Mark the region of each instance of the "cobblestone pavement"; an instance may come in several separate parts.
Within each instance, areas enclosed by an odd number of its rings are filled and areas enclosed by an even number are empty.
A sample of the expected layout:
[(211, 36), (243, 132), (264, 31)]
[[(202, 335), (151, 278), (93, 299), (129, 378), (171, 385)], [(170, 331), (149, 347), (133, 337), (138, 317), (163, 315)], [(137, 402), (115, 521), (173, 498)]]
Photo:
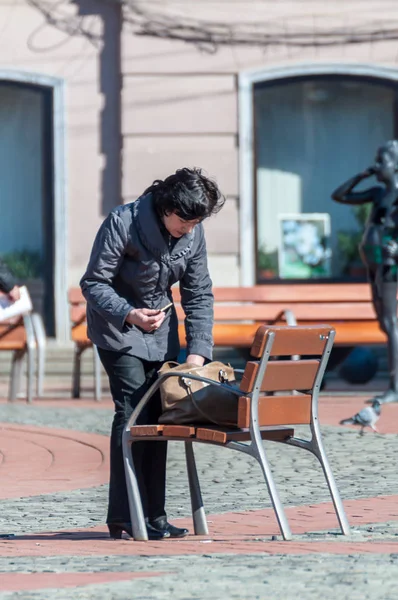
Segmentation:
[[(339, 536), (330, 505), (318, 505), (330, 498), (320, 467), (309, 453), (272, 443), (266, 445), (282, 500), (298, 529), (293, 542), (271, 542), (272, 528), (257, 531), (253, 524), (246, 538), (239, 523), (247, 523), (247, 511), (262, 511), (254, 514), (259, 524), (263, 514), (272, 515), (268, 494), (256, 462), (242, 454), (203, 445), (196, 452), (206, 511), (214, 516), (224, 539), (208, 537), (197, 541), (194, 550), (191, 542), (178, 541), (144, 544), (131, 541), (113, 542), (105, 539), (107, 483), (62, 491), (62, 481), (54, 482), (54, 493), (41, 494), (39, 485), (26, 497), (0, 497), (0, 531), (16, 533), (17, 539), (0, 542), (0, 600), (40, 598), (152, 599), (240, 598), (300, 598), (395, 599), (398, 559), (398, 478), (396, 466), (398, 423), (398, 405), (384, 407), (380, 423), (380, 435), (368, 433), (361, 437), (355, 429), (336, 426), (339, 419), (348, 416), (364, 405), (364, 397), (321, 399), (321, 420), (326, 450), (353, 527), (352, 535), (346, 541)], [(0, 404), (0, 422), (108, 436), (113, 412), (109, 400), (99, 405), (93, 402), (60, 402)], [(167, 512), (172, 519), (190, 516), (190, 507), (184, 459), (180, 443), (169, 443)], [(62, 535), (52, 536), (54, 532), (69, 532), (76, 529), (88, 532), (88, 539), (62, 545)], [(46, 545), (47, 538), (34, 537), (39, 533), (50, 534), (55, 546)], [(314, 520), (307, 515), (312, 506), (318, 517)]]

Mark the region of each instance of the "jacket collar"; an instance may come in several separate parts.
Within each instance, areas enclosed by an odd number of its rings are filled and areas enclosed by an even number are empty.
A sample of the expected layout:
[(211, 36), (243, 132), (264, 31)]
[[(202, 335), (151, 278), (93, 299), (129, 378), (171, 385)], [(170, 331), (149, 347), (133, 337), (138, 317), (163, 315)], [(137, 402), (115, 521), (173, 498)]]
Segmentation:
[(137, 199), (132, 205), (133, 213), (137, 228), (138, 234), (143, 245), (162, 261), (168, 263), (176, 260), (190, 251), (195, 237), (195, 227), (191, 233), (185, 235), (178, 239), (170, 253), (167, 242), (161, 230), (161, 224), (153, 206), (151, 193)]

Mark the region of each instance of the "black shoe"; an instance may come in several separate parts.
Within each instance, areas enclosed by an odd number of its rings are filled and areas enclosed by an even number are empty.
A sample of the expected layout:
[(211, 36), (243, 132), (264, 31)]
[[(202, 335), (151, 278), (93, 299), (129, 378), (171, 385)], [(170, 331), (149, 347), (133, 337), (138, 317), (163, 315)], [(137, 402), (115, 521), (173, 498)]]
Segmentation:
[(167, 538), (171, 537), (171, 533), (166, 530), (160, 530), (152, 526), (151, 524), (147, 523), (146, 526), (149, 540), (158, 540)]
[(111, 538), (116, 539), (122, 539), (122, 535), (124, 531), (125, 532), (131, 537), (133, 537), (131, 523), (123, 523), (119, 522), (121, 523), (107, 523), (108, 528), (109, 532)]
[(164, 532), (169, 534), (170, 537), (175, 538), (181, 538), (187, 536), (189, 533), (188, 529), (184, 528), (179, 528), (168, 523), (165, 517), (161, 517), (156, 519), (151, 520), (150, 524), (155, 530)]
[[(107, 523), (111, 539), (122, 539), (123, 532), (126, 532), (131, 538), (133, 535), (131, 523)], [(149, 540), (158, 540), (170, 537), (170, 533), (165, 530), (160, 530), (153, 528), (148, 522), (146, 525), (148, 537)]]

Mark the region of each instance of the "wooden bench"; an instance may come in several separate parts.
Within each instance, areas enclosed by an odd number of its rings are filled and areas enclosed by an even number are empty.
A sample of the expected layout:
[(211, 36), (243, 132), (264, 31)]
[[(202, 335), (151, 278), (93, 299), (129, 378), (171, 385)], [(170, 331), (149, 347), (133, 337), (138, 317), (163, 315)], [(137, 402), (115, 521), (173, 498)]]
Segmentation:
[[(123, 450), (130, 511), (134, 540), (148, 540), (131, 450), (132, 443), (145, 439), (154, 441), (175, 440), (185, 442), (185, 447), (195, 535), (208, 534), (208, 530), (193, 451), (193, 442), (212, 444), (244, 452), (254, 457), (260, 464), (282, 535), (285, 540), (291, 539), (291, 532), (275, 485), (262, 441), (269, 440), (308, 450), (318, 458), (324, 472), (343, 535), (349, 533), (349, 526), (335, 481), (326, 456), (322, 441), (318, 417), (318, 396), (321, 383), (334, 341), (335, 333), (331, 327), (324, 325), (311, 326), (262, 326), (257, 329), (251, 348), (252, 359), (247, 362), (239, 387), (233, 388), (237, 398), (238, 408), (237, 428), (227, 428), (194, 424), (182, 425), (135, 425), (140, 414), (166, 377), (174, 376), (199, 380), (203, 379), (188, 372), (179, 374), (163, 373), (144, 396), (130, 418), (123, 435)], [(295, 436), (294, 425), (308, 425), (311, 433), (311, 440), (303, 440)], [(215, 385), (226, 386), (218, 381)], [(279, 359), (270, 361), (271, 356)]]
[[(386, 339), (377, 322), (371, 300), (369, 284), (329, 283), (299, 284), (284, 284), (259, 285), (250, 287), (215, 287), (213, 291), (215, 299), (213, 336), (215, 347), (250, 348), (255, 332), (260, 324), (316, 324), (322, 322), (329, 322), (336, 332), (335, 346), (347, 346), (384, 344)], [(72, 392), (73, 397), (80, 397), (80, 384), (81, 356), (83, 351), (93, 346), (87, 337), (86, 324), (86, 302), (79, 288), (71, 288), (69, 292), (71, 327), (71, 337), (75, 344)], [(176, 285), (172, 290), (179, 320), (179, 335), (181, 347), (186, 347), (184, 321), (184, 312), (181, 306), (179, 289)], [(98, 355), (94, 348), (94, 364), (95, 396), (99, 401), (101, 394), (101, 367)]]
[(0, 351), (5, 351), (12, 352), (12, 361), (9, 387), (8, 400), (12, 401), (16, 400), (21, 384), (22, 373), (25, 356), (27, 356), (27, 386), (26, 397), (29, 404), (33, 399), (33, 392), (35, 361), (36, 339), (31, 314), (26, 316), (8, 321), (4, 321), (0, 323)]
[[(74, 343), (74, 354), (72, 380), (72, 397), (79, 398), (81, 393), (81, 360), (83, 352), (89, 348), (93, 348), (94, 370), (94, 392), (96, 400), (101, 400), (101, 365), (98, 354), (87, 334), (86, 309), (86, 301), (80, 288), (70, 288), (68, 292), (68, 301), (70, 310), (71, 338)], [(229, 333), (230, 326), (224, 323), (215, 325), (215, 346), (229, 346), (231, 337), (236, 331), (236, 323)], [(177, 302), (176, 306), (180, 321), (179, 334), (181, 347), (186, 347), (185, 332), (183, 322), (184, 314), (179, 301), (179, 290), (173, 290)], [(225, 293), (228, 299), (232, 298), (233, 302), (240, 302), (241, 296), (240, 290), (245, 288), (220, 288), (221, 300), (224, 301)], [(253, 325), (248, 328), (249, 333), (245, 332), (243, 338), (237, 337), (237, 346), (249, 347), (253, 336)], [(285, 320), (294, 325), (294, 319), (290, 318), (290, 311), (283, 311)], [(215, 288), (215, 301), (218, 302), (218, 288)], [(259, 321), (266, 321), (265, 317)], [(221, 311), (220, 319), (223, 320)], [(249, 297), (244, 294), (244, 298)], [(241, 326), (240, 321), (237, 326)]]
[[(379, 327), (371, 300), (370, 286), (364, 283), (358, 284), (341, 283), (279, 284), (260, 285), (249, 287), (217, 287), (213, 289), (215, 298), (213, 335), (215, 346), (250, 348), (251, 342), (260, 323), (314, 324), (327, 322), (336, 330), (335, 345), (348, 346), (382, 344), (386, 343), (386, 337)], [(180, 325), (180, 341), (185, 346), (184, 313), (181, 307), (179, 289), (173, 287), (173, 296), (176, 304)]]
[(68, 293), (68, 299), (70, 310), (71, 334), (71, 338), (74, 343), (74, 352), (72, 382), (72, 398), (79, 398), (81, 393), (81, 361), (83, 352), (89, 348), (93, 348), (94, 386), (94, 396), (97, 401), (101, 401), (101, 364), (97, 350), (87, 336), (86, 307), (86, 301), (82, 293), (80, 288), (71, 288)]

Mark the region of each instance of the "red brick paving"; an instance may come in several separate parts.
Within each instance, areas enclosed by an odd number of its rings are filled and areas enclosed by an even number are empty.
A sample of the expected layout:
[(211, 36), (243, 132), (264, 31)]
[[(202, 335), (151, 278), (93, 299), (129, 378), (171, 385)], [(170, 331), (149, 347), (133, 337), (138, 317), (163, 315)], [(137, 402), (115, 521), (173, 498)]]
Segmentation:
[[(72, 398), (56, 398), (50, 397), (38, 398), (34, 398), (33, 404), (34, 406), (50, 408), (84, 408), (107, 409), (112, 409), (114, 405), (112, 400), (109, 396), (105, 396), (99, 403), (91, 398), (80, 398), (76, 399)], [(13, 404), (20, 405), (26, 405), (26, 399), (22, 398), (18, 398)], [(7, 405), (9, 401), (4, 397), (0, 397), (0, 405), (4, 404)]]
[(190, 536), (182, 540), (167, 540), (159, 542), (137, 542), (130, 540), (115, 541), (110, 540), (102, 526), (101, 531), (87, 531), (85, 538), (82, 534), (69, 535), (63, 539), (56, 538), (50, 539), (55, 534), (45, 534), (34, 536), (29, 540), (18, 538), (13, 541), (1, 542), (0, 549), (0, 556), (9, 558), (26, 557), (61, 556), (132, 556), (170, 556), (216, 554), (297, 554), (329, 553), (342, 555), (354, 553), (359, 554), (368, 553), (381, 554), (398, 552), (398, 541), (355, 541), (350, 538), (329, 541), (325, 540), (293, 540), (288, 542), (263, 539), (266, 535), (263, 531), (251, 536), (230, 534), (226, 536), (212, 535), (208, 537), (197, 536)]
[[(153, 556), (160, 555), (237, 554), (306, 554), (323, 552), (334, 554), (368, 553), (381, 554), (398, 552), (398, 541), (374, 541), (372, 532), (364, 533), (365, 541), (358, 541), (338, 535), (328, 539), (281, 541), (273, 509), (260, 510), (209, 516), (210, 536), (192, 536), (181, 540), (166, 540), (159, 542), (114, 541), (109, 539), (105, 526), (77, 531), (26, 535), (9, 540), (0, 540), (0, 557), (127, 555)], [(0, 498), (8, 498), (98, 485), (108, 480), (108, 439), (104, 436), (61, 430), (51, 430), (7, 424), (2, 427), (0, 439), (0, 460), (2, 451), (6, 459), (0, 462), (1, 491)], [(398, 495), (350, 500), (344, 502), (349, 522), (353, 526), (390, 522), (398, 522)], [(322, 531), (339, 531), (332, 503), (287, 508), (286, 513), (294, 535)], [(320, 420), (322, 424), (337, 425), (341, 419), (352, 415), (363, 407), (366, 397), (321, 397), (320, 406)], [(75, 586), (87, 583), (102, 583), (96, 577), (102, 575), (105, 581), (133, 578), (131, 573), (67, 574), (57, 575), (57, 587)], [(385, 405), (378, 424), (381, 434), (398, 433), (398, 405)], [(100, 404), (90, 400), (46, 400), (36, 401), (40, 406), (109, 408), (111, 404), (108, 399)], [(26, 575), (27, 586), (7, 589), (35, 589), (36, 582), (41, 588), (54, 586), (54, 575), (46, 573), (48, 579)], [(175, 522), (192, 529), (191, 519), (183, 519)], [(8, 585), (12, 587), (14, 574), (6, 574)], [(278, 535), (278, 541), (271, 541), (272, 535)]]
[(105, 436), (72, 431), (8, 424), (0, 424), (0, 431), (0, 499), (30, 496), (97, 486), (107, 482), (109, 478), (109, 439)]
[(163, 576), (169, 573), (159, 572), (137, 572), (133, 573), (125, 572), (89, 572), (85, 573), (12, 573), (0, 574), (0, 588), (1, 592), (23, 591), (27, 590), (31, 591), (48, 588), (65, 588), (106, 583), (110, 583), (116, 581), (128, 581), (134, 579), (138, 579)]
[[(146, 542), (122, 541), (115, 541), (110, 539), (105, 526), (66, 532), (22, 535), (10, 540), (0, 540), (0, 557), (75, 555), (73, 556), (114, 555), (138, 555), (142, 556), (229, 553), (237, 554), (266, 552), (272, 554), (276, 553), (303, 554), (318, 552), (329, 552), (338, 554), (370, 552), (381, 553), (398, 552), (398, 542), (373, 541), (371, 532), (368, 541), (355, 542), (351, 538), (339, 535), (338, 522), (331, 502), (308, 506), (290, 507), (285, 510), (294, 535), (320, 531), (334, 531), (337, 535), (331, 540), (271, 542), (271, 536), (280, 534), (273, 510), (246, 511), (209, 516), (210, 536), (193, 536), (180, 540), (165, 540), (158, 542)], [(398, 530), (398, 496), (382, 496), (378, 497), (345, 501), (344, 505), (351, 526), (368, 525), (390, 521), (396, 521)], [(192, 520), (184, 518), (173, 521), (179, 525), (192, 529)]]
[[(89, 487), (100, 485), (108, 481), (109, 457), (108, 451), (109, 441), (106, 436), (71, 431), (10, 424), (0, 424), (0, 475), (2, 483), (0, 491), (0, 499), (43, 494)], [(321, 424), (338, 425), (341, 418), (351, 416), (364, 406), (364, 398), (352, 397), (321, 397), (319, 410)], [(384, 406), (378, 425), (380, 433), (398, 433), (398, 404)], [(111, 406), (109, 399), (103, 403), (87, 400), (68, 400), (41, 400), (36, 403), (50, 408), (54, 405), (65, 408), (78, 405), (98, 409)]]

